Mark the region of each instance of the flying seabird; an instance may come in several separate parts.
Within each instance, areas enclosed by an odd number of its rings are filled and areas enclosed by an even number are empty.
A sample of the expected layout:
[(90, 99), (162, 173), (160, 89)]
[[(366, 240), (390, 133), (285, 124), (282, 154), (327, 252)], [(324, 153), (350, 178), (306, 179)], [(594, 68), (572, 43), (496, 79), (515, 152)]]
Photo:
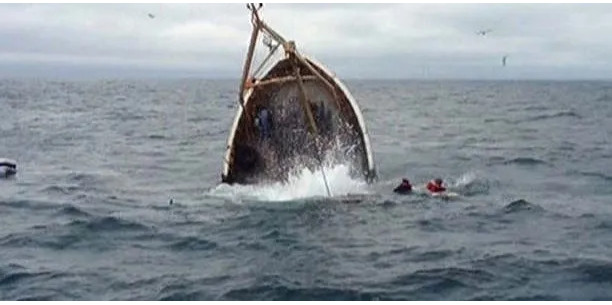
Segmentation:
[(508, 55), (504, 55), (502, 58), (502, 66), (504, 67), (506, 66), (506, 62)]
[(475, 33), (478, 35), (484, 36), (488, 33), (492, 31), (491, 29), (488, 29), (484, 30), (480, 30)]
[(149, 13), (148, 12), (148, 17), (152, 19), (156, 17), (152, 14), (150, 13)]

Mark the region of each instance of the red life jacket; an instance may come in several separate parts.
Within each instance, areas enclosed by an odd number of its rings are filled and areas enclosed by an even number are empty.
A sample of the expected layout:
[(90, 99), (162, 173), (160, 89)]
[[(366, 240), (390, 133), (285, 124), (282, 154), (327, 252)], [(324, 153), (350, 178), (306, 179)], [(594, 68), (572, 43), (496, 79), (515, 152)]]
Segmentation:
[(430, 192), (435, 193), (443, 192), (447, 189), (442, 186), (435, 183), (433, 180), (428, 182), (426, 187)]

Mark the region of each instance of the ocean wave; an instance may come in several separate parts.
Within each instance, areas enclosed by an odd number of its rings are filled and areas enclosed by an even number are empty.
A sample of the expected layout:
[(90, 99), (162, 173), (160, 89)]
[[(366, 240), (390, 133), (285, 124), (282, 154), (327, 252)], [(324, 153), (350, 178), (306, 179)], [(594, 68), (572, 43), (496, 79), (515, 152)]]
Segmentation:
[(612, 182), (612, 176), (611, 176), (598, 172), (581, 171), (578, 173), (584, 176), (600, 178), (601, 179), (608, 182)]
[(9, 285), (16, 283), (25, 279), (38, 277), (38, 276), (51, 274), (49, 273), (51, 272), (8, 272), (10, 273), (0, 275), (0, 286)]
[[(97, 187), (104, 184), (108, 181), (110, 177), (99, 173), (72, 172), (67, 175), (65, 179), (70, 183), (74, 183), (78, 185), (78, 187), (83, 188), (90, 188)], [(73, 186), (69, 186), (69, 189), (72, 189)]]
[(398, 203), (394, 201), (390, 200), (385, 200), (380, 203), (379, 204), (383, 207), (388, 208), (398, 205)]
[(73, 205), (68, 204), (61, 207), (60, 210), (55, 213), (56, 216), (61, 216), (80, 217), (87, 218), (92, 216), (93, 215)]
[(612, 262), (608, 261), (594, 260), (580, 260), (575, 266), (567, 271), (577, 274), (579, 279), (584, 282), (588, 282), (597, 283), (604, 284), (602, 283), (612, 284)]
[(218, 246), (217, 243), (203, 239), (191, 236), (189, 237), (184, 237), (177, 241), (169, 245), (169, 248), (176, 251), (189, 250), (210, 250), (215, 248)]
[[(158, 300), (178, 300), (182, 301), (191, 300), (213, 300), (218, 298), (218, 296), (214, 296), (204, 290), (202, 287), (205, 287), (216, 284), (223, 284), (232, 278), (227, 275), (216, 276), (201, 278), (194, 280), (184, 280), (182, 276), (178, 277), (173, 275), (171, 276), (165, 276), (161, 279), (153, 279), (147, 280), (147, 282), (156, 283), (155, 287), (162, 287), (154, 298)], [(140, 286), (135, 284), (127, 284), (130, 286), (134, 286), (135, 289)], [(122, 289), (125, 285), (119, 285), (118, 288)], [(165, 279), (169, 277), (171, 279)]]
[(431, 251), (427, 251), (420, 253), (415, 256), (411, 257), (410, 261), (417, 262), (434, 261), (439, 260), (443, 260), (443, 259), (451, 256), (457, 253), (457, 251), (445, 250), (433, 250)]
[(68, 195), (73, 193), (79, 190), (80, 188), (81, 187), (70, 185), (72, 186), (70, 186), (51, 185), (51, 186), (44, 187), (41, 191), (42, 192), (50, 194), (59, 194)]
[(2, 278), (9, 274), (16, 272), (22, 272), (26, 270), (26, 268), (20, 264), (10, 263), (6, 265), (0, 265), (0, 278)]
[(28, 279), (36, 278), (42, 276), (47, 276), (53, 274), (49, 271), (31, 272), (25, 267), (21, 265), (17, 264), (9, 264), (4, 266), (0, 266), (0, 287), (7, 286), (11, 286), (18, 283)]
[(561, 300), (561, 299), (553, 295), (544, 294), (540, 294), (534, 293), (535, 294), (530, 294), (508, 298), (508, 301), (554, 301)]
[(516, 124), (536, 122), (540, 121), (545, 120), (560, 118), (564, 117), (581, 119), (583, 116), (572, 110), (567, 111), (560, 111), (552, 113), (545, 114), (541, 114), (529, 117), (523, 118), (516, 118), (512, 119), (504, 117), (492, 118), (485, 118), (484, 123), (504, 122), (510, 124)]
[[(454, 267), (447, 268), (437, 268), (421, 270), (399, 276), (384, 285), (391, 292), (390, 297), (394, 299), (400, 299), (407, 300), (411, 299), (430, 300), (439, 300), (453, 298), (449, 295), (452, 295), (458, 291), (465, 291), (480, 290), (486, 288), (487, 284), (495, 281), (499, 278), (494, 274), (483, 269)], [(460, 293), (460, 299), (467, 298), (467, 295)]]
[(511, 202), (504, 207), (505, 214), (506, 213), (515, 213), (525, 211), (543, 211), (543, 208), (526, 200), (522, 199), (520, 199)]
[(597, 102), (603, 102), (612, 101), (612, 95), (606, 93), (604, 94), (599, 96), (594, 100)]
[(92, 174), (84, 173), (72, 172), (66, 176), (66, 179), (71, 182), (75, 182), (89, 184), (94, 184), (98, 182), (99, 182), (99, 180), (97, 176)]
[(34, 293), (34, 294), (29, 296), (21, 297), (14, 299), (17, 301), (46, 301), (61, 300), (65, 300), (70, 299), (74, 300), (74, 298), (67, 298), (69, 297), (63, 298), (57, 298), (56, 294), (47, 292), (39, 292), (38, 293)]
[(375, 294), (352, 289), (343, 289), (323, 287), (303, 288), (294, 288), (283, 285), (263, 285), (231, 290), (222, 295), (221, 300), (276, 300), (299, 301), (334, 301), (343, 300), (347, 301), (351, 300), (358, 301), (378, 300), (383, 299)]
[(596, 224), (595, 228), (605, 230), (612, 230), (612, 220), (603, 220)]
[(522, 110), (527, 111), (539, 111), (548, 110), (548, 108), (547, 106), (539, 105), (529, 105), (523, 108), (522, 109)]
[(548, 165), (551, 165), (547, 162), (536, 158), (528, 157), (519, 157), (508, 160), (505, 160), (501, 162), (501, 164), (508, 165), (515, 165), (513, 164), (525, 166)]
[(424, 231), (431, 232), (436, 232), (445, 231), (447, 230), (442, 219), (420, 219), (415, 222), (416, 225)]
[(92, 219), (84, 220), (74, 220), (70, 222), (67, 226), (92, 232), (109, 231), (136, 231), (149, 230), (149, 227), (140, 223), (123, 219), (117, 217), (109, 216), (103, 217), (97, 217)]
[(596, 218), (596, 215), (592, 213), (584, 213), (578, 216), (578, 218), (582, 219), (586, 219), (591, 220)]
[(19, 209), (30, 210), (37, 210), (35, 211), (44, 210), (48, 210), (57, 208), (58, 204), (54, 202), (47, 201), (33, 200), (16, 200), (0, 201), (0, 206), (2, 206)]
[(489, 256), (485, 258), (473, 261), (476, 266), (480, 266), (493, 272), (496, 270), (503, 270), (509, 266), (513, 266), (515, 270), (513, 283), (519, 284), (521, 275), (546, 272), (553, 274), (563, 274), (564, 277), (572, 278), (574, 282), (579, 281), (585, 283), (594, 283), (598, 284), (605, 283), (612, 283), (612, 262), (608, 260), (596, 259), (578, 257), (568, 257), (560, 259), (548, 258), (550, 259), (539, 259), (535, 257), (524, 256), (520, 256), (513, 254), (507, 253)]
[(163, 295), (158, 298), (159, 301), (194, 301), (211, 299), (212, 298), (208, 297), (197, 291), (191, 292), (181, 291), (177, 291), (179, 292), (168, 293)]
[(446, 279), (451, 280), (459, 286), (468, 286), (479, 283), (485, 283), (496, 278), (495, 275), (487, 271), (478, 269), (454, 267), (450, 267), (448, 268), (437, 268), (420, 270), (407, 274), (399, 276), (390, 282), (392, 285), (407, 286), (415, 285), (418, 286), (427, 285), (428, 282)]
[(81, 241), (83, 236), (75, 234), (60, 232), (48, 232), (57, 229), (52, 226), (40, 225), (27, 232), (13, 233), (0, 239), (0, 245), (4, 247), (17, 248), (33, 248), (40, 249), (47, 248), (57, 250), (61, 250), (72, 247), (77, 243)]
[(500, 122), (509, 123), (513, 123), (515, 122), (505, 117), (500, 117), (502, 118), (486, 118), (482, 121), (485, 123), (491, 123)]
[(571, 111), (562, 111), (554, 113), (535, 116), (528, 119), (526, 120), (529, 121), (534, 121), (550, 119), (555, 118), (566, 117), (581, 118), (581, 116), (575, 112), (570, 110)]
[[(81, 246), (85, 244), (88, 246), (93, 245), (96, 247), (107, 247), (106, 243), (100, 243), (100, 239), (108, 238), (100, 236), (92, 240), (87, 237), (93, 234), (98, 234), (103, 232), (118, 233), (127, 238), (134, 238), (127, 233), (132, 232), (152, 231), (150, 228), (142, 224), (125, 220), (110, 216), (104, 217), (95, 217), (75, 207), (68, 206), (60, 209), (56, 215), (68, 215), (72, 220), (64, 224), (53, 223), (36, 225), (23, 232), (17, 232), (8, 234), (0, 239), (0, 245), (4, 247), (23, 248), (46, 248), (59, 250)], [(75, 217), (83, 218), (85, 219), (74, 219)]]
[(147, 136), (148, 139), (157, 140), (162, 140), (167, 139), (167, 137), (163, 135), (156, 134), (152, 134)]
[[(193, 117), (186, 120), (189, 122), (195, 123), (208, 122), (216, 122), (220, 121), (219, 117), (215, 116), (199, 116), (197, 117)], [(234, 105), (235, 104), (232, 104), (232, 109)]]

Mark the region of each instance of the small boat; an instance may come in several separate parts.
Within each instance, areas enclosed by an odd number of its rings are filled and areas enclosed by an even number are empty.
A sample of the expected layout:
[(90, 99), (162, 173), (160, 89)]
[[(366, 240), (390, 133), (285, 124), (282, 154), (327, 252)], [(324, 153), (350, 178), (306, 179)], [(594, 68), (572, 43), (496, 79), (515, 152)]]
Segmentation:
[(17, 172), (17, 164), (15, 160), (8, 159), (4, 158), (0, 158), (0, 177), (7, 177), (14, 176)]
[[(311, 57), (301, 54), (293, 41), (288, 41), (262, 21), (259, 16), (260, 5), (249, 4), (253, 29), (241, 79), (239, 94), (240, 104), (229, 133), (222, 174), (222, 183), (252, 184), (264, 182), (286, 181), (291, 174), (306, 167), (313, 171), (338, 164), (350, 165), (351, 175), (371, 182), (376, 176), (374, 160), (364, 119), (357, 103), (345, 85), (321, 63)], [(260, 40), (267, 48), (267, 55), (256, 69), (251, 69), (258, 39), (264, 37)], [(277, 54), (280, 46), (285, 53)]]

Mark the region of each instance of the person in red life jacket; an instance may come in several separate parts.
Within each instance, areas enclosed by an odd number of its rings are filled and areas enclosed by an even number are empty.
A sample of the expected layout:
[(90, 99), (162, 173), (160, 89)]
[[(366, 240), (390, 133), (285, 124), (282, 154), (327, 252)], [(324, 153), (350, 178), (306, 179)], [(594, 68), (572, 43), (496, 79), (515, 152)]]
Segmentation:
[(401, 184), (396, 187), (393, 191), (396, 193), (403, 194), (407, 194), (412, 192), (412, 186), (407, 178), (403, 178)]
[(446, 191), (446, 190), (447, 189), (442, 186), (443, 182), (441, 178), (437, 178), (433, 180), (432, 180), (427, 183), (426, 188), (432, 193), (438, 193)]

